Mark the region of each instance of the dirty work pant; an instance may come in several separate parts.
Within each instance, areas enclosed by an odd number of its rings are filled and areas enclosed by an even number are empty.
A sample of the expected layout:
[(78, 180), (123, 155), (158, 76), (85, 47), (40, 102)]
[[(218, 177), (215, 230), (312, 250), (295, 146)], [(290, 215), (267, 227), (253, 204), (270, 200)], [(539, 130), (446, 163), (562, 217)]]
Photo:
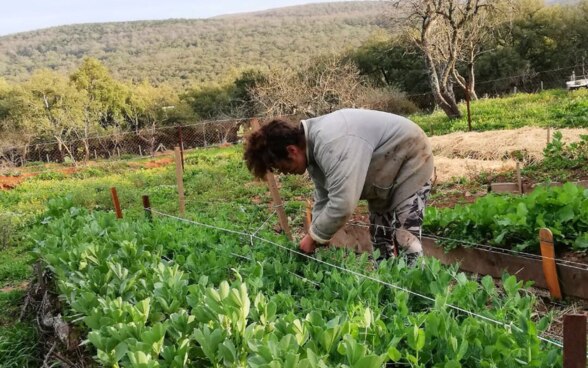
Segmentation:
[(388, 258), (395, 255), (394, 246), (396, 244), (400, 252), (405, 254), (418, 253), (422, 253), (422, 246), (420, 242), (421, 227), (428, 196), (431, 190), (431, 181), (428, 181), (423, 187), (412, 196), (402, 202), (395, 208), (389, 211), (381, 213), (377, 212), (370, 212), (369, 216), (370, 222), (370, 234), (374, 250), (379, 249), (380, 253), (380, 258)]

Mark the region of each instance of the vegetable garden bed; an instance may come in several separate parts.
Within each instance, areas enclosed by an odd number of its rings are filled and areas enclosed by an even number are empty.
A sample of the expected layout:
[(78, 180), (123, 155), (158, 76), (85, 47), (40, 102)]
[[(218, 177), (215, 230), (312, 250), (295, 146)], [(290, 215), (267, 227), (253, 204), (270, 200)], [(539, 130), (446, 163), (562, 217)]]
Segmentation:
[(116, 221), (111, 213), (93, 212), (73, 207), (66, 201), (52, 201), (49, 211), (32, 235), (37, 241), (37, 252), (54, 273), (59, 293), (64, 303), (66, 320), (80, 325), (88, 339), (89, 346), (97, 361), (106, 366), (149, 367), (178, 367), (189, 366), (212, 367), (378, 367), (386, 363), (390, 366), (435, 367), (508, 367), (517, 366), (562, 367), (562, 348), (539, 335), (548, 327), (549, 318), (535, 319), (532, 314), (535, 299), (514, 276), (504, 276), (502, 289), (488, 275), (478, 282), (457, 271), (455, 266), (444, 267), (436, 259), (426, 258), (416, 268), (408, 268), (401, 258), (383, 263), (374, 271), (367, 256), (356, 257), (344, 249), (319, 251), (313, 260), (296, 253), (295, 246), (269, 230), (257, 229), (256, 236), (228, 228), (235, 225), (228, 222), (205, 225), (193, 220), (184, 220), (158, 213), (152, 224), (141, 219)]

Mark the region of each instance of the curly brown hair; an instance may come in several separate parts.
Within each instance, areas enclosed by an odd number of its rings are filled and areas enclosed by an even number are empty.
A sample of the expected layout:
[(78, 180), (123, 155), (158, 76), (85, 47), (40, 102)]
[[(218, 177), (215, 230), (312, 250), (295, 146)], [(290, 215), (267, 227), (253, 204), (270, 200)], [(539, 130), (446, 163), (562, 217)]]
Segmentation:
[(286, 147), (290, 145), (304, 146), (305, 142), (305, 137), (302, 125), (296, 126), (287, 121), (279, 119), (275, 119), (264, 125), (258, 130), (253, 132), (245, 138), (245, 142), (244, 159), (248, 168), (255, 177), (263, 178), (268, 171), (273, 171), (273, 169), (278, 162), (288, 159), (288, 152)]

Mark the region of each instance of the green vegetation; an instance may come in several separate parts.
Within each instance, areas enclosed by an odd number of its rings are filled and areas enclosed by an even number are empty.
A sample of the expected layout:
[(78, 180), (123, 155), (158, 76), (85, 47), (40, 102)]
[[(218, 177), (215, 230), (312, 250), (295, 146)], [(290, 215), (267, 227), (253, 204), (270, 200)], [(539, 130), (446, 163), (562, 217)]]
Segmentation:
[[(490, 98), (473, 101), (471, 105), (472, 127), (474, 131), (483, 131), (505, 129), (514, 129), (527, 126), (561, 128), (588, 127), (588, 90), (580, 90), (569, 92), (562, 90), (549, 90), (534, 94), (522, 93), (501, 98)], [(458, 131), (468, 131), (467, 116), (454, 120), (449, 119), (442, 111), (436, 111), (431, 114), (414, 115), (409, 118), (419, 124), (428, 135), (440, 135)], [(459, 105), (465, 112), (465, 101)]]
[(22, 81), (38, 69), (49, 68), (63, 74), (72, 72), (83, 59), (90, 56), (100, 60), (121, 80), (139, 82), (146, 80), (155, 85), (166, 83), (176, 87), (186, 88), (205, 82), (222, 82), (230, 73), (234, 78), (241, 70), (253, 67), (264, 70), (271, 66), (294, 66), (310, 57), (333, 51), (337, 52), (350, 47), (358, 46), (377, 28), (378, 16), (389, 8), (389, 4), (373, 1), (325, 4), (313, 4), (262, 12), (204, 19), (179, 19), (160, 21), (148, 21), (71, 25), (0, 37), (0, 48), (4, 51), (0, 56), (0, 74), (13, 81)]
[(561, 181), (559, 182), (571, 181), (585, 176), (585, 168), (588, 167), (588, 135), (580, 135), (580, 141), (567, 144), (568, 143), (562, 142), (562, 133), (557, 131), (553, 135), (553, 140), (544, 148), (544, 157), (541, 161), (533, 162), (529, 165), (525, 166), (521, 172), (523, 176), (537, 182), (550, 181)]
[(22, 290), (14, 290), (10, 291), (0, 291), (0, 309), (3, 313), (0, 317), (0, 368), (40, 367), (41, 363), (39, 359), (38, 344), (38, 336), (33, 324), (28, 321), (18, 322), (14, 322), (19, 316), (25, 292)]
[[(480, 284), (429, 259), (418, 269), (408, 269), (401, 259), (371, 272), (365, 256), (358, 259), (342, 251), (319, 252), (322, 259), (422, 293), (434, 302), (296, 259), (285, 251), (256, 240), (157, 218), (152, 226), (144, 221), (140, 195), (149, 194), (154, 209), (177, 214), (174, 168), (143, 169), (137, 162), (102, 163), (70, 175), (49, 171), (27, 180), (13, 190), (0, 192), (0, 309), (6, 311), (0, 318), (0, 367), (39, 367), (37, 337), (31, 321), (16, 322), (33, 262), (38, 255), (56, 272), (69, 320), (80, 319), (98, 360), (107, 365), (181, 366), (188, 361), (195, 365), (306, 366), (373, 366), (383, 361), (420, 366), (513, 366), (561, 366), (561, 354), (536, 339), (548, 320), (531, 322), (534, 301), (513, 277), (504, 277), (504, 293), (485, 277)], [(363, 106), (409, 114), (416, 106), (431, 108), (427, 71), (417, 48), (382, 30), (387, 2), (338, 2), (204, 20), (179, 20), (67, 26), (1, 37), (0, 78), (0, 160), (19, 166), (38, 142), (76, 140), (80, 145), (41, 146), (33, 161), (53, 152), (64, 162), (90, 157), (92, 136), (135, 131), (144, 143), (161, 127), (207, 119), (289, 114), (317, 115), (341, 106)], [(518, 85), (520, 91), (537, 91), (541, 80), (547, 88), (560, 87), (574, 68), (579, 76), (581, 61), (586, 52), (588, 0), (566, 7), (545, 7), (537, 1), (526, 1), (514, 18), (496, 27), (501, 38), (489, 40), (476, 64), (477, 95), (506, 93)], [(558, 244), (585, 252), (587, 248), (587, 192), (566, 184), (563, 188), (539, 189), (528, 197), (485, 197), (473, 206), (428, 212), (428, 229), (447, 237), (534, 250), (537, 226), (551, 226)], [(266, 186), (252, 179), (241, 161), (241, 146), (190, 152), (186, 156), (185, 187), (190, 219), (257, 234), (287, 247), (294, 247), (268, 227), (258, 228), (268, 216)], [(588, 91), (549, 90), (533, 94), (519, 93), (506, 98), (483, 98), (472, 102), (473, 129), (478, 131), (531, 126), (588, 127)], [(565, 146), (556, 133), (543, 161), (526, 167), (524, 173), (542, 179), (547, 171), (561, 179), (586, 165), (586, 141)], [(311, 196), (310, 184), (302, 178), (280, 178), (287, 212), (296, 227), (301, 224), (303, 199)], [(454, 121), (437, 112), (411, 116), (429, 135), (468, 130), (466, 117)], [(508, 330), (451, 310), (449, 303), (522, 328)], [(117, 187), (126, 220), (114, 221), (109, 188)], [(20, 178), (29, 169), (17, 167), (8, 173)], [(52, 169), (37, 161), (26, 165), (38, 169)], [(339, 89), (321, 83), (330, 79)]]
[[(139, 195), (148, 194), (154, 209), (168, 213), (177, 213), (174, 168), (168, 167), (146, 170), (122, 161), (106, 167), (90, 168), (90, 175), (80, 173), (59, 180), (32, 178), (10, 191), (0, 192), (0, 206), (19, 216), (18, 233), (27, 232), (37, 240), (37, 251), (58, 274), (61, 292), (68, 294), (68, 318), (84, 314), (84, 324), (99, 360), (106, 362), (119, 359), (124, 366), (135, 360), (153, 361), (157, 358), (162, 366), (182, 357), (201, 364), (221, 363), (226, 359), (248, 359), (252, 362), (262, 362), (311, 359), (316, 354), (327, 363), (352, 365), (359, 358), (424, 362), (431, 359), (442, 362), (457, 360), (465, 364), (475, 358), (500, 365), (502, 349), (536, 365), (560, 364), (557, 352), (541, 344), (532, 336), (543, 328), (528, 322), (534, 300), (521, 291), (521, 284), (509, 278), (507, 296), (502, 299), (486, 280), (482, 286), (456, 272), (454, 268), (446, 269), (429, 260), (421, 271), (408, 269), (400, 261), (376, 271), (374, 276), (433, 297), (439, 293), (450, 297), (435, 304), (337, 271), (322, 270), (322, 266), (298, 260), (284, 250), (256, 241), (251, 248), (250, 239), (180, 223), (156, 215), (154, 226), (145, 222)], [(252, 180), (241, 160), (241, 146), (194, 151), (186, 154), (185, 181), (189, 218), (216, 226), (253, 233), (269, 215), (267, 189), (263, 183)], [(281, 181), (281, 191), (288, 203), (286, 210), (296, 226), (300, 225), (303, 200), (311, 195), (310, 183), (297, 177), (283, 177)], [(511, 321), (528, 332), (509, 331), (447, 309), (446, 302), (478, 312), (488, 317)], [(322, 259), (365, 273), (368, 260), (330, 250), (319, 254)], [(9, 325), (8, 346), (24, 345), (34, 352), (34, 332), (28, 325)], [(247, 318), (235, 317), (244, 311), (232, 301), (221, 301), (218, 311), (212, 303), (211, 295), (222, 294), (227, 286), (252, 304)], [(4, 280), (4, 285), (15, 285), (30, 273), (30, 246), (17, 249), (11, 259), (21, 258), (25, 272)], [(112, 185), (117, 187), (125, 217), (124, 221), (114, 221), (109, 190)], [(285, 342), (297, 357), (287, 357), (285, 352), (267, 352), (257, 345), (276, 340)], [(336, 332), (328, 359), (322, 342), (319, 331), (331, 329)], [(356, 359), (344, 352), (366, 339), (373, 339), (367, 350), (358, 350)], [(290, 247), (266, 225), (257, 234)], [(295, 333), (297, 319), (309, 337), (300, 340)], [(207, 340), (221, 338), (218, 350), (207, 350)], [(231, 333), (214, 331), (228, 323), (235, 326)], [(251, 344), (243, 345), (242, 323), (250, 327), (245, 333)], [(220, 319), (204, 320), (211, 307)], [(177, 290), (192, 301), (187, 304), (170, 290)], [(322, 285), (318, 290), (295, 274)], [(254, 258), (257, 262), (232, 257), (231, 253)], [(365, 313), (371, 313), (369, 326), (362, 322)], [(252, 205), (252, 198), (258, 198), (262, 206)], [(97, 327), (96, 317), (104, 321), (104, 327)], [(274, 305), (284, 306), (268, 316)], [(70, 200), (51, 200), (70, 194)], [(175, 284), (161, 283), (158, 277), (167, 279)], [(29, 360), (28, 354), (11, 356)], [(48, 200), (52, 203), (48, 212), (44, 212)], [(114, 309), (126, 311), (118, 317)], [(155, 270), (144, 277), (145, 269)], [(55, 241), (63, 234), (65, 242)], [(14, 305), (20, 302), (11, 294)]]
[(539, 252), (538, 230), (547, 226), (552, 232), (558, 251), (569, 250), (588, 252), (588, 190), (566, 182), (562, 187), (538, 187), (532, 193), (522, 196), (499, 196), (491, 194), (477, 199), (474, 204), (445, 209), (427, 208), (424, 228), (434, 234), (454, 240), (441, 241), (450, 248), (462, 245), (467, 246), (468, 242), (479, 244), (488, 244), (528, 252)]
[[(537, 336), (548, 324), (548, 317), (533, 323), (531, 314), (535, 300), (512, 275), (503, 278), (504, 295), (487, 275), (479, 283), (456, 271), (455, 267), (444, 268), (437, 260), (428, 259), (416, 268), (408, 268), (401, 257), (391, 263), (382, 262), (376, 271), (366, 271), (371, 264), (366, 255), (358, 258), (341, 250), (332, 249), (319, 252), (318, 259), (394, 284), (393, 288), (320, 263), (298, 258), (286, 250), (293, 246), (269, 230), (259, 228), (258, 235), (275, 243), (189, 224), (158, 216), (152, 225), (144, 219), (116, 221), (111, 214), (73, 207), (71, 200), (51, 200), (44, 222), (34, 230), (38, 253), (56, 274), (58, 287), (67, 304), (66, 317), (82, 322), (98, 361), (108, 366), (159, 367), (205, 366), (210, 367), (377, 367), (386, 362), (422, 367), (432, 365), (448, 367), (468, 366), (491, 367), (512, 366), (561, 367), (561, 350), (540, 341)], [(241, 216), (234, 208), (217, 208), (215, 215), (205, 222), (232, 229), (263, 221), (263, 213), (251, 213)], [(471, 311), (506, 324), (509, 328), (458, 311), (453, 308)], [(187, 216), (204, 222), (202, 211), (194, 211)], [(425, 298), (408, 293), (406, 289), (422, 294)]]

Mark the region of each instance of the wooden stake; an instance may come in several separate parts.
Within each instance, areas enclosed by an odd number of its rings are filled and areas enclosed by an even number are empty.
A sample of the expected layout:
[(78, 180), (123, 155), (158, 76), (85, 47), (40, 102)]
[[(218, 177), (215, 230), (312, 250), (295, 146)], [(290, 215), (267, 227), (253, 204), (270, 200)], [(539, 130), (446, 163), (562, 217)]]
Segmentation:
[(288, 220), (285, 212), (283, 203), (277, 187), (275, 179), (273, 174), (268, 172), (266, 175), (266, 179), (271, 194), (275, 209), (276, 209), (281, 227), (284, 232), (289, 240), (293, 240), (293, 238), (288, 224)]
[(522, 178), (521, 175), (520, 164), (517, 160), (516, 165), (516, 170), (517, 180), (518, 190), (520, 194), (523, 194)]
[(466, 89), (465, 93), (466, 99), (467, 113), (468, 129), (471, 133), (472, 129), (471, 112), (470, 107), (470, 98), (469, 81), (466, 81)]
[(312, 221), (312, 205), (310, 201), (308, 199), (306, 202), (305, 216), (304, 223), (304, 228), (306, 233), (308, 233), (310, 230), (311, 225)]
[(118, 196), (117, 191), (115, 187), (111, 187), (111, 195), (115, 210), (117, 220), (118, 219), (122, 219), (123, 217)]
[(183, 142), (182, 127), (180, 126), (178, 126), (178, 142), (180, 150), (181, 158), (182, 169), (184, 170), (184, 161)]
[(185, 199), (184, 194), (183, 177), (183, 173), (180, 148), (176, 146), (175, 149), (175, 158), (176, 174), (177, 186), (179, 198), (179, 213), (182, 218), (185, 214)]
[(586, 327), (587, 319), (586, 315), (564, 315), (564, 328), (563, 332), (564, 336), (564, 341), (563, 362), (564, 368), (587, 368), (587, 359), (586, 355), (587, 351), (586, 345), (587, 341), (587, 329)]
[[(273, 202), (277, 212), (280, 225), (289, 240), (293, 240), (293, 239), (288, 223), (288, 219), (286, 215), (281, 197), (279, 193), (273, 173), (269, 172), (265, 174), (265, 179), (268, 185), (268, 187), (272, 196)], [(253, 119), (251, 122), (251, 127), (254, 131), (259, 129), (260, 127), (259, 123), (257, 119)]]
[(149, 222), (152, 222), (153, 220), (151, 209), (150, 201), (148, 196), (147, 195), (143, 195), (142, 197), (143, 207), (144, 207), (145, 215)]
[(546, 228), (542, 228), (539, 232), (540, 247), (542, 258), (542, 264), (544, 276), (549, 290), (552, 297), (559, 300), (562, 299), (562, 296), (559, 283), (556, 266), (555, 259), (554, 245), (552, 232)]

